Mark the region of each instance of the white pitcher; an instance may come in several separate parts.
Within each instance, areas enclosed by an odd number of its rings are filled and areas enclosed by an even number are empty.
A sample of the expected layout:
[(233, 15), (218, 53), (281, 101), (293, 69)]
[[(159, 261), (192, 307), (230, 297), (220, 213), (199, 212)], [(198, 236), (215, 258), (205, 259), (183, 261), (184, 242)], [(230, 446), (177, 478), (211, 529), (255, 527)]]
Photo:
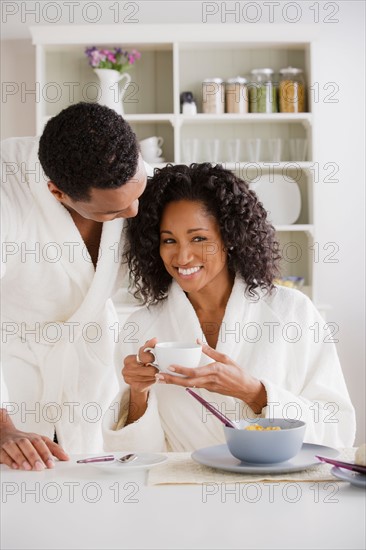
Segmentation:
[[(94, 71), (97, 75), (100, 81), (100, 95), (98, 101), (99, 105), (104, 105), (116, 111), (120, 115), (124, 115), (123, 100), (123, 96), (131, 80), (131, 76), (127, 73), (121, 73), (112, 69), (94, 69)], [(126, 81), (122, 87), (120, 83), (124, 78)]]

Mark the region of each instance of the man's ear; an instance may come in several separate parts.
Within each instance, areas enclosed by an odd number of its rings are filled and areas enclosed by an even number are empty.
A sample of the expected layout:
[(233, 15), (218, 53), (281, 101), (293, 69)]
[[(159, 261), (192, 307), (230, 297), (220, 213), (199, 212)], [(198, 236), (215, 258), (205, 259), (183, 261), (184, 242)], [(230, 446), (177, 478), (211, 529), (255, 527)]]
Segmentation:
[(47, 185), (48, 185), (49, 190), (58, 201), (60, 202), (64, 201), (67, 196), (64, 192), (59, 189), (52, 181), (48, 181)]

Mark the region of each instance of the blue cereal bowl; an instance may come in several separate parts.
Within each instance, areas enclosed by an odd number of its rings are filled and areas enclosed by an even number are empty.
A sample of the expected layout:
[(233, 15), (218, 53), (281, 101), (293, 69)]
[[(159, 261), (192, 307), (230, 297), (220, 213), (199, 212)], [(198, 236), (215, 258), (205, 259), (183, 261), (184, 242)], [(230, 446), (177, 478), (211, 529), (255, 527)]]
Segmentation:
[[(260, 464), (267, 464), (283, 462), (293, 458), (301, 449), (303, 443), (306, 425), (303, 421), (296, 420), (262, 418), (251, 421), (243, 420), (237, 423), (239, 429), (224, 426), (224, 431), (227, 445), (231, 454), (238, 459), (245, 462)], [(278, 427), (282, 429), (278, 430), (248, 430), (244, 428), (259, 426), (263, 428), (274, 427)]]

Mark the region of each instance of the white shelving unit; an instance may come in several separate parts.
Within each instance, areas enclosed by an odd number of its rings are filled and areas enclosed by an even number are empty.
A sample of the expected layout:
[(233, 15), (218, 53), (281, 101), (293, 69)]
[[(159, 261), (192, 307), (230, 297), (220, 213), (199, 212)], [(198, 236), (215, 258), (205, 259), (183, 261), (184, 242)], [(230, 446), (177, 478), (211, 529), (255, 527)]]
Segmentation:
[[(293, 137), (305, 137), (309, 141), (306, 162), (290, 162), (288, 150), (284, 150), (284, 161), (277, 163), (262, 161), (256, 164), (246, 162), (241, 157), (236, 164), (220, 160), (226, 167), (248, 180), (257, 173), (285, 173), (296, 180), (300, 189), (302, 204), (298, 220), (293, 225), (278, 225), (276, 229), (282, 248), (294, 244), (301, 253), (295, 261), (289, 260), (282, 265), (284, 275), (297, 275), (305, 277), (305, 293), (316, 300), (316, 264), (312, 261), (311, 248), (316, 238), (317, 217), (316, 204), (316, 192), (312, 172), (314, 156), (312, 141), (314, 124), (310, 99), (307, 113), (260, 113), (211, 115), (202, 113), (201, 81), (205, 78), (218, 76), (224, 79), (239, 75), (248, 75), (253, 68), (270, 67), (276, 71), (290, 65), (302, 68), (307, 82), (311, 83), (311, 43), (296, 38), (296, 33), (290, 33), (279, 42), (271, 25), (260, 40), (255, 33), (255, 29), (244, 32), (238, 25), (169, 25), (164, 26), (124, 25), (33, 27), (31, 31), (36, 50), (37, 81), (43, 91), (59, 91), (58, 101), (51, 101), (45, 92), (37, 106), (37, 131), (40, 135), (47, 120), (72, 103), (95, 100), (90, 92), (98, 81), (84, 54), (85, 47), (93, 45), (111, 47), (137, 48), (143, 55), (130, 72), (134, 84), (124, 101), (125, 116), (140, 139), (155, 135), (164, 137), (163, 155), (167, 162), (182, 163), (182, 139), (196, 137), (202, 140), (212, 137), (223, 139), (257, 137), (263, 138), (280, 137), (286, 142)], [(199, 113), (194, 116), (185, 116), (180, 113), (179, 93), (190, 90), (194, 93)]]

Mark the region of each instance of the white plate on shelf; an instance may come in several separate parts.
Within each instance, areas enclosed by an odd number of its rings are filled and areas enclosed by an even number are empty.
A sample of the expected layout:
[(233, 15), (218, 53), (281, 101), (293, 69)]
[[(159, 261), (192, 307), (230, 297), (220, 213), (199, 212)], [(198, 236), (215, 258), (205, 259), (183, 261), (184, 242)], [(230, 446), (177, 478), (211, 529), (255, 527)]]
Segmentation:
[[(88, 466), (92, 466), (100, 471), (113, 474), (120, 474), (127, 471), (134, 470), (149, 469), (153, 467), (161, 464), (167, 461), (167, 457), (163, 454), (151, 453), (135, 453), (139, 456), (137, 459), (129, 463), (121, 463), (116, 461), (95, 463), (97, 462), (87, 464)], [(119, 452), (118, 456), (122, 456), (124, 454)], [(114, 455), (117, 457), (117, 454)]]
[(301, 207), (301, 194), (297, 182), (289, 177), (285, 177), (279, 174), (262, 175), (256, 182), (250, 183), (250, 189), (256, 193), (260, 201), (268, 212), (268, 217), (272, 224), (277, 225), (287, 225), (295, 223), (300, 215)]
[(313, 466), (322, 464), (314, 455), (326, 456), (333, 459), (339, 455), (339, 451), (333, 448), (320, 445), (310, 444), (304, 443), (299, 453), (291, 459), (285, 462), (268, 464), (254, 464), (240, 461), (231, 454), (226, 444), (208, 447), (194, 451), (191, 456), (193, 460), (203, 465), (222, 470), (239, 473), (248, 474), (278, 474), (301, 471)]
[(359, 473), (344, 469), (335, 466), (331, 469), (331, 473), (337, 478), (343, 481), (349, 482), (351, 484), (358, 487), (366, 488), (366, 474)]

